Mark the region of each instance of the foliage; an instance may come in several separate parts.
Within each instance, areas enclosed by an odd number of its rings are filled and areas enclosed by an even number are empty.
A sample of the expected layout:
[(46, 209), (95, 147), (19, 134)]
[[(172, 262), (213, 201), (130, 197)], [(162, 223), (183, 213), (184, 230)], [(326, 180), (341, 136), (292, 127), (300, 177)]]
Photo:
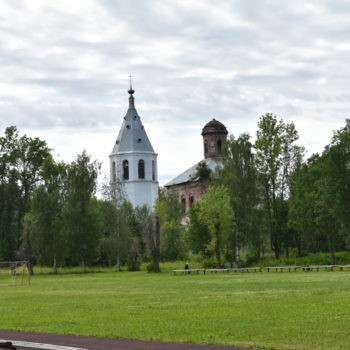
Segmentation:
[(193, 176), (192, 180), (194, 180), (198, 179), (201, 181), (209, 181), (211, 177), (212, 172), (205, 161), (201, 161), (197, 166), (195, 174)]
[(160, 272), (160, 236), (159, 217), (150, 211), (150, 208), (147, 206), (143, 206), (136, 208), (136, 214), (138, 223), (139, 222), (141, 230), (142, 238), (145, 245), (147, 257), (151, 261), (146, 269), (151, 272)]
[(231, 206), (235, 214), (236, 230), (236, 237), (233, 249), (237, 248), (237, 250), (248, 245), (255, 245), (256, 250), (260, 252), (260, 244), (256, 244), (255, 236), (258, 231), (255, 226), (254, 217), (254, 213), (256, 210), (258, 197), (257, 194), (257, 176), (250, 138), (249, 134), (243, 134), (236, 139), (232, 135), (225, 146), (223, 158), (223, 167), (219, 171), (220, 181), (228, 190)]
[(187, 236), (188, 244), (192, 252), (196, 254), (201, 252), (204, 256), (209, 257), (213, 255), (213, 253), (209, 248), (211, 239), (211, 235), (208, 228), (205, 223), (202, 222), (199, 217), (199, 205), (193, 205), (190, 209), (189, 214), (190, 224), (187, 229)]
[(26, 214), (25, 221), (33, 232), (32, 244), (33, 246), (33, 255), (35, 256), (37, 263), (47, 265), (52, 265), (56, 273), (57, 271), (57, 264), (64, 264), (66, 253), (65, 239), (62, 233), (62, 213), (65, 194), (64, 184), (67, 173), (67, 165), (63, 163), (56, 163), (50, 155), (44, 160), (41, 170), (42, 181), (38, 188), (34, 191), (32, 199), (31, 210)]
[(113, 183), (105, 184), (103, 186), (102, 193), (104, 198), (105, 199), (99, 202), (100, 208), (100, 215), (102, 223), (102, 236), (100, 241), (101, 257), (109, 266), (117, 264), (117, 270), (120, 271), (121, 261), (126, 261), (128, 258), (131, 245), (131, 229), (128, 220), (128, 214), (130, 205), (127, 201), (121, 185), (118, 181)]
[(160, 229), (160, 242), (161, 257), (163, 261), (182, 259), (185, 254), (184, 228), (181, 224), (182, 213), (183, 209), (179, 200), (176, 192), (167, 192), (163, 190), (160, 190), (155, 206), (155, 214), (159, 217)]
[[(224, 186), (210, 186), (205, 193), (202, 199), (194, 204), (194, 207), (197, 208), (198, 220), (201, 226), (205, 226), (210, 234), (210, 240), (207, 249), (215, 253), (216, 265), (217, 269), (221, 267), (221, 252), (225, 247), (228, 251), (231, 247), (235, 237), (234, 224), (234, 215), (230, 205), (230, 201), (227, 190)], [(192, 226), (194, 223), (190, 223)]]
[(19, 137), (19, 132), (15, 126), (6, 128), (4, 136), (0, 137), (0, 259), (8, 260), (20, 256), (30, 261), (32, 257), (30, 236), (24, 226), (24, 216), (29, 211), (31, 202), (31, 195), (38, 185), (41, 179), (40, 169), (45, 158), (49, 156), (49, 149), (45, 142), (37, 138), (31, 138), (24, 135)]
[(255, 142), (256, 158), (256, 165), (258, 173), (259, 187), (261, 190), (263, 199), (264, 215), (270, 235), (271, 249), (275, 252), (275, 256), (278, 260), (281, 254), (283, 245), (288, 245), (288, 231), (283, 229), (282, 226), (286, 227), (286, 219), (283, 200), (284, 201), (289, 197), (292, 174), (295, 170), (299, 168), (302, 161), (304, 149), (294, 144), (298, 139), (298, 134), (293, 123), (286, 124), (271, 113), (267, 113), (261, 117), (258, 123), (257, 137)]
[(205, 161), (199, 163), (195, 177), (207, 191), (202, 200), (194, 204), (189, 212), (190, 226), (181, 226), (183, 212), (177, 195), (161, 190), (153, 213), (147, 208), (133, 208), (126, 200), (120, 182), (103, 186), (103, 200), (95, 199), (98, 165), (84, 152), (70, 164), (56, 163), (45, 141), (20, 135), (16, 127), (8, 127), (0, 138), (0, 260), (26, 259), (36, 263), (51, 265), (57, 273), (57, 266), (88, 265), (101, 264), (111, 266), (117, 265), (119, 271), (124, 264), (131, 270), (138, 270), (148, 264), (150, 270), (159, 270), (160, 262), (181, 259), (197, 254), (206, 265), (212, 266), (214, 259), (217, 266), (221, 265), (222, 256), (227, 261), (239, 261), (239, 256), (252, 261), (264, 261), (273, 251), (277, 262), (297, 256), (302, 257), (310, 253), (329, 252), (331, 263), (338, 263), (336, 252), (350, 248), (350, 131), (350, 121), (337, 131), (321, 155), (313, 155), (304, 164), (303, 159), (304, 149), (297, 145), (298, 134), (293, 123), (286, 123), (269, 113), (259, 119), (256, 141), (253, 148), (249, 135), (243, 134), (236, 138), (232, 136), (225, 146), (223, 156), (223, 167), (213, 174)]
[(81, 263), (84, 271), (86, 264), (92, 263), (96, 258), (99, 238), (98, 233), (100, 232), (98, 216), (98, 202), (91, 197), (95, 192), (98, 166), (95, 162), (91, 162), (89, 157), (84, 151), (81, 155), (77, 155), (76, 159), (69, 167), (65, 184), (66, 190), (66, 199), (63, 206), (62, 218), (64, 234), (70, 242), (69, 247), (69, 255), (71, 258), (70, 264), (77, 264)]

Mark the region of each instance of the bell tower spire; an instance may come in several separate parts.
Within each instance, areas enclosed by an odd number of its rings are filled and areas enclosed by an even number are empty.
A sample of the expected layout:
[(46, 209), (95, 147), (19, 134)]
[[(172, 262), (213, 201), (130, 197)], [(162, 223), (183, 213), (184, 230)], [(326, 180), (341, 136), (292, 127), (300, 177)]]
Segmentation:
[(158, 195), (158, 184), (157, 155), (154, 151), (134, 104), (134, 90), (132, 86), (132, 80), (130, 75), (129, 98), (129, 105), (117, 138), (114, 144), (112, 152), (110, 155), (110, 179), (111, 183), (119, 181), (122, 186), (127, 199), (134, 207), (146, 205), (152, 210)]
[(134, 96), (133, 95), (135, 92), (135, 90), (133, 90), (132, 85), (132, 75), (129, 76), (130, 82), (130, 89), (129, 87), (128, 93), (130, 94), (129, 101), (129, 108), (135, 108)]

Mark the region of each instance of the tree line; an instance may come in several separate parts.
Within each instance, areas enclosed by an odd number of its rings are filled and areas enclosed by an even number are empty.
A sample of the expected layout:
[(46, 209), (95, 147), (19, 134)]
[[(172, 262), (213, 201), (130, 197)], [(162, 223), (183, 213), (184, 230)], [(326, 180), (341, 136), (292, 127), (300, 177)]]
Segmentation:
[(208, 189), (202, 200), (194, 204), (190, 211), (189, 237), (192, 249), (196, 252), (215, 257), (216, 267), (222, 266), (221, 254), (225, 254), (225, 261), (239, 263), (239, 254), (244, 250), (251, 260), (257, 262), (267, 254), (272, 253), (276, 259), (292, 256), (304, 256), (309, 253), (330, 252), (330, 263), (335, 264), (335, 252), (349, 250), (350, 242), (350, 120), (346, 120), (346, 125), (334, 133), (334, 136), (321, 154), (315, 154), (305, 160), (305, 149), (297, 144), (298, 133), (293, 123), (286, 123), (269, 112), (259, 119), (254, 145), (248, 134), (243, 134), (236, 138), (232, 135), (227, 143), (223, 160), (223, 167), (211, 175), (209, 181), (205, 179)]
[(26, 260), (32, 263), (51, 266), (57, 271), (58, 266), (70, 266), (81, 265), (83, 271), (90, 265), (126, 266), (131, 270), (139, 270), (141, 262), (147, 262), (149, 271), (159, 271), (159, 261), (180, 260), (194, 254), (213, 262), (218, 268), (225, 262), (240, 263), (242, 253), (254, 262), (272, 253), (277, 258), (320, 252), (329, 252), (333, 264), (336, 251), (350, 249), (350, 121), (346, 119), (346, 125), (337, 131), (321, 154), (315, 154), (305, 160), (305, 149), (297, 144), (298, 134), (294, 124), (285, 122), (269, 112), (262, 116), (258, 122), (255, 143), (247, 133), (236, 137), (231, 135), (225, 146), (222, 167), (212, 172), (201, 162), (198, 168), (198, 176), (207, 190), (202, 199), (194, 203), (189, 212), (189, 225), (185, 226), (180, 223), (184, 213), (177, 194), (161, 189), (153, 213), (146, 207), (133, 208), (126, 198), (120, 183), (102, 184), (101, 196), (96, 196), (99, 165), (84, 152), (78, 154), (73, 162), (69, 163), (55, 161), (45, 141), (20, 135), (16, 127), (8, 127), (0, 138), (0, 261)]

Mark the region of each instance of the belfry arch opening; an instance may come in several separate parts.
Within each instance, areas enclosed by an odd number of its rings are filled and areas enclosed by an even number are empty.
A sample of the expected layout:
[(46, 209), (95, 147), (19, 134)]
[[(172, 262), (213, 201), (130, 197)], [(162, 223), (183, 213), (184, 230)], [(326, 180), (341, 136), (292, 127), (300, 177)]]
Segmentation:
[(129, 180), (129, 164), (128, 160), (124, 160), (122, 164), (123, 168), (123, 180)]

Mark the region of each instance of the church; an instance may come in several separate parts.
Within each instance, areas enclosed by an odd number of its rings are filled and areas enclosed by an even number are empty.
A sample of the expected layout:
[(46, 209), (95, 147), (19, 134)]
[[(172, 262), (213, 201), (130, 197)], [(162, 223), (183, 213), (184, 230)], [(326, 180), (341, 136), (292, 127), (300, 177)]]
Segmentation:
[[(111, 154), (110, 155), (110, 182), (120, 182), (124, 189), (127, 198), (134, 207), (147, 205), (151, 210), (153, 208), (158, 195), (158, 187), (157, 154), (154, 150), (143, 126), (135, 106), (134, 89), (133, 91), (130, 81), (129, 98), (129, 106)], [(206, 187), (204, 182), (196, 175), (198, 166), (203, 165), (212, 171), (222, 164), (222, 151), (227, 138), (228, 133), (226, 127), (219, 121), (213, 119), (206, 124), (202, 130), (204, 159), (183, 172), (165, 185), (166, 189), (178, 192), (179, 196), (179, 200), (183, 205), (185, 217), (194, 201), (201, 199), (204, 193)]]
[(128, 200), (134, 207), (147, 205), (152, 210), (158, 195), (158, 181), (157, 156), (150, 142), (135, 106), (134, 90), (133, 90), (130, 81), (129, 98), (129, 106), (113, 148), (112, 152), (109, 157), (110, 159), (110, 182), (112, 183), (117, 181), (121, 183)]
[(202, 198), (206, 188), (206, 182), (198, 176), (198, 170), (201, 165), (209, 169), (213, 172), (217, 167), (222, 165), (222, 151), (227, 139), (228, 132), (225, 125), (215, 119), (211, 119), (202, 129), (204, 159), (194, 165), (180, 174), (165, 185), (166, 189), (178, 192), (180, 200), (183, 206), (183, 210), (185, 215), (184, 219), (186, 220), (188, 211), (194, 202)]

